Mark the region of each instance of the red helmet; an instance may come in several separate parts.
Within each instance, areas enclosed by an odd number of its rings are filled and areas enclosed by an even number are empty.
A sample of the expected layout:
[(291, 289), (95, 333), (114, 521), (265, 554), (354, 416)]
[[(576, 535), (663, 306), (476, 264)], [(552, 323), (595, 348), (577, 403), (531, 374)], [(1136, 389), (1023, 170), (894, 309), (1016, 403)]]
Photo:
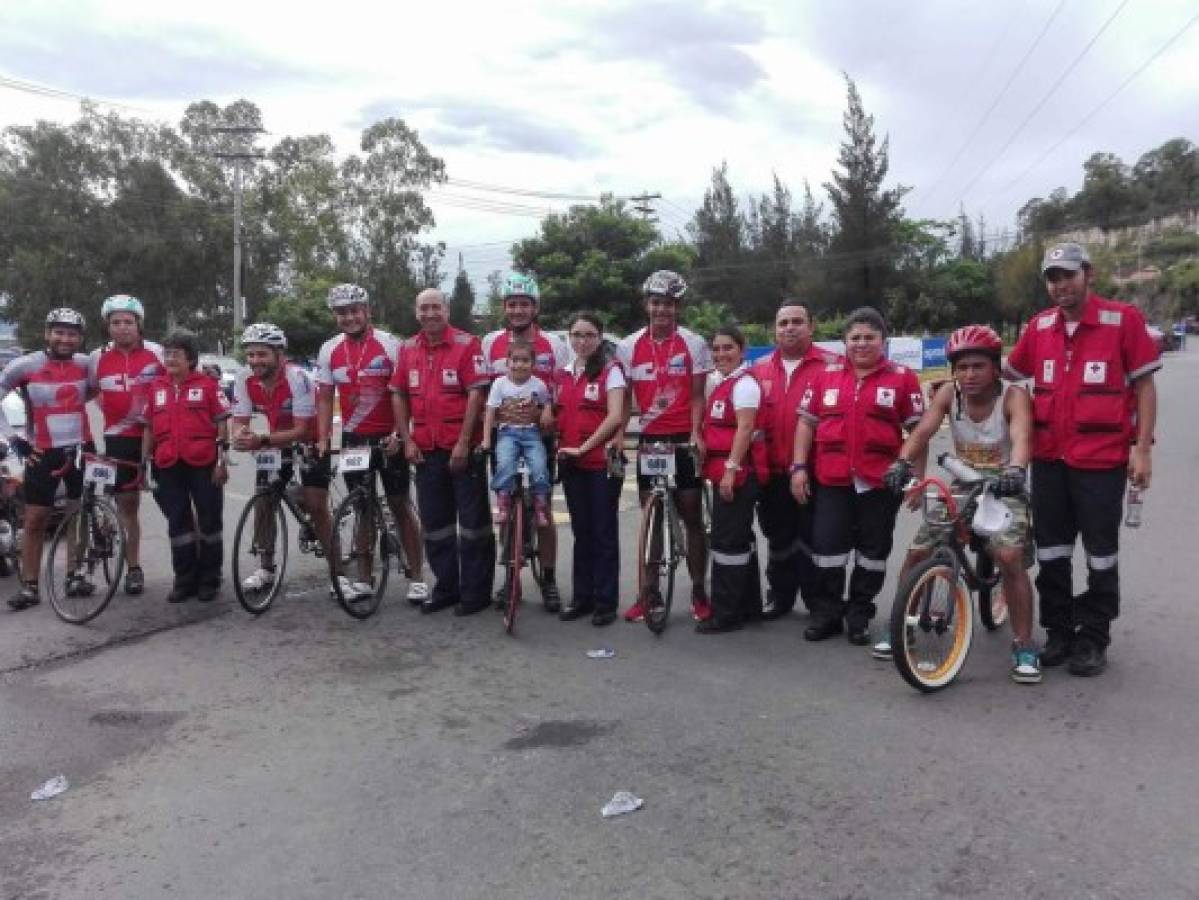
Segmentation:
[(1001, 338), (991, 327), (984, 325), (968, 325), (954, 331), (949, 337), (946, 348), (947, 357), (951, 365), (961, 355), (968, 352), (983, 353), (994, 358), (998, 361), (1001, 357), (1003, 346)]

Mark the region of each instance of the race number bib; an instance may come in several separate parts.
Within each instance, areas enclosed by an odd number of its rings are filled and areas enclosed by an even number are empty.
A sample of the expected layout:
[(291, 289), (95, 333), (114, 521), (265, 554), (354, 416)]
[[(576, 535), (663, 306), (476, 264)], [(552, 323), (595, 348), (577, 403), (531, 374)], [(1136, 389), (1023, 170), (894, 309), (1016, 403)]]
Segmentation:
[(282, 466), (282, 454), (280, 448), (273, 448), (256, 451), (254, 455), (256, 469), (260, 472), (276, 472), (280, 470)]
[(342, 450), (339, 468), (341, 472), (354, 472), (368, 470), (370, 463), (371, 451), (369, 447), (360, 449)]
[(89, 461), (85, 468), (84, 479), (85, 483), (102, 489), (114, 486), (116, 481), (116, 473), (115, 466), (111, 464), (97, 461)]
[(657, 453), (651, 452), (642, 452), (639, 457), (640, 473), (647, 476), (656, 476), (673, 477), (676, 473), (676, 461), (674, 452)]

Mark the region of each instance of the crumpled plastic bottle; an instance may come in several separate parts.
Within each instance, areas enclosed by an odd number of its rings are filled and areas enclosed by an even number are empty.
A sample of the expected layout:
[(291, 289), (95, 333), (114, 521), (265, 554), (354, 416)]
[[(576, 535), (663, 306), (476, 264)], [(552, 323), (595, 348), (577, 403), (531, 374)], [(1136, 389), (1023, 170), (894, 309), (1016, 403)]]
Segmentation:
[(48, 800), (66, 791), (69, 786), (66, 776), (59, 774), (48, 780), (40, 787), (31, 793), (31, 801), (37, 801)]
[(618, 791), (602, 809), (601, 814), (604, 818), (608, 818), (625, 814), (641, 809), (644, 805), (644, 800), (627, 791)]

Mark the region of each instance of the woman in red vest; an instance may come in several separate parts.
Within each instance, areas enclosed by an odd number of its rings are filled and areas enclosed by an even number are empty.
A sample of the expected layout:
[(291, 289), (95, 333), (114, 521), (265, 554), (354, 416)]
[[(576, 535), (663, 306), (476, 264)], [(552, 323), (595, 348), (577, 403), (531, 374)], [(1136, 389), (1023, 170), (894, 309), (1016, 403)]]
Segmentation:
[(712, 616), (696, 624), (696, 631), (705, 634), (719, 633), (740, 629), (745, 619), (761, 613), (760, 587), (753, 529), (754, 508), (760, 488), (768, 476), (767, 445), (758, 424), (762, 403), (761, 387), (744, 363), (745, 338), (736, 326), (724, 326), (714, 333), (711, 344), (716, 370), (716, 384), (706, 402), (702, 426), (705, 455), (702, 470), (712, 489), (712, 518), (710, 544)]
[(228, 479), (227, 459), (230, 404), (217, 381), (197, 369), (199, 353), (195, 334), (177, 330), (163, 341), (163, 361), (167, 374), (150, 384), (147, 411), (150, 423), (143, 436), (143, 459), (152, 457), (154, 465), (155, 498), (167, 520), (175, 582), (167, 601), (179, 603), (194, 597), (202, 601), (214, 600), (219, 591), (223, 559), (223, 486)]
[[(792, 491), (800, 504), (814, 501), (813, 552), (816, 595), (811, 605), (811, 623), (804, 633), (805, 640), (820, 641), (846, 631), (849, 642), (858, 647), (869, 643), (868, 626), (876, 611), (874, 599), (883, 587), (900, 498), (884, 487), (883, 476), (902, 448), (903, 431), (914, 428), (924, 411), (920, 384), (914, 371), (890, 361), (885, 357), (886, 323), (875, 309), (864, 306), (847, 316), (845, 333), (846, 359), (830, 363), (816, 376), (801, 398), (792, 467)], [(847, 567), (852, 552), (854, 560), (847, 601), (843, 599)]]
[(593, 626), (607, 626), (616, 620), (618, 604), (619, 556), (617, 510), (623, 479), (609, 475), (607, 447), (622, 423), (627, 381), (620, 365), (614, 358), (614, 349), (603, 341), (601, 321), (592, 313), (576, 313), (569, 325), (570, 344), (575, 355), (571, 363), (557, 372), (556, 397), (560, 473), (574, 537), (572, 599), (559, 615), (566, 622), (591, 613)]

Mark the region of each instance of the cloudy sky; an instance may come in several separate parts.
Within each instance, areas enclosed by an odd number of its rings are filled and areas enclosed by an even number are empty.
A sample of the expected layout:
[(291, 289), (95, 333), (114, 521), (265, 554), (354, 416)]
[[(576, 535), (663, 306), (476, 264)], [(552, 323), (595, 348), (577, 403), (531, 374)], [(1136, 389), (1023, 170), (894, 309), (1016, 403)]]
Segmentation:
[[(0, 76), (128, 105), (122, 112), (175, 121), (190, 100), (249, 98), (261, 107), (272, 137), (327, 131), (343, 152), (353, 152), (363, 126), (394, 114), (414, 126), (457, 183), (430, 197), (439, 222), (434, 236), (462, 253), (473, 275), (504, 265), (508, 242), (531, 233), (547, 209), (563, 209), (569, 200), (534, 195), (659, 192), (658, 215), (668, 234), (683, 227), (718, 163), (727, 159), (734, 188), (743, 193), (763, 191), (774, 172), (797, 191), (806, 177), (818, 191), (835, 161), (845, 103), (844, 71), (856, 80), (879, 133), (890, 134), (892, 180), (914, 187), (905, 205), (912, 216), (948, 217), (962, 206), (999, 232), (1028, 198), (1081, 182), (1081, 162), (1095, 150), (1115, 152), (1128, 162), (1173, 136), (1199, 141), (1199, 4), (1196, 0), (1008, 0), (1002, 3), (779, 0), (704, 4), (702, 0), (459, 2), (389, 4), (351, 0), (322, 4), (214, 0), (186, 5), (147, 0), (6, 0), (0, 7)], [(0, 125), (74, 118), (78, 103), (0, 86)], [(1173, 37), (1175, 41), (1109, 102), (1104, 102)], [(524, 194), (475, 188), (461, 182), (528, 191)]]

